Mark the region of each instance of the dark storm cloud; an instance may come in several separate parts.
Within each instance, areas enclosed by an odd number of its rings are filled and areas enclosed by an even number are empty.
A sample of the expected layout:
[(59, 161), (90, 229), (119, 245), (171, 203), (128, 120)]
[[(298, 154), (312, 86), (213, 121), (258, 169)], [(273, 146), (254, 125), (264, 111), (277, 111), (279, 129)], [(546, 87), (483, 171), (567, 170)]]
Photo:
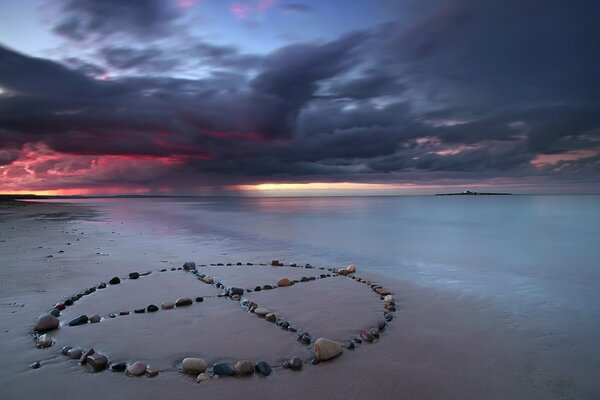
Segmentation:
[[(264, 55), (244, 54), (238, 48), (201, 41), (167, 48), (138, 43), (105, 45), (97, 50), (107, 68), (136, 72), (106, 81), (90, 78), (100, 73), (71, 60), (69, 68), (53, 61), (25, 56), (4, 48), (0, 49), (0, 86), (6, 93), (0, 95), (0, 163), (10, 164), (26, 144), (42, 142), (55, 151), (83, 155), (118, 155), (171, 158), (177, 161), (163, 166), (154, 164), (129, 176), (147, 183), (150, 176), (170, 183), (226, 184), (269, 181), (354, 181), (397, 182), (468, 181), (531, 178), (598, 182), (600, 141), (600, 29), (594, 21), (600, 6), (592, 2), (572, 4), (558, 1), (498, 1), (453, 0), (433, 2), (398, 21), (364, 32), (353, 32), (331, 42), (291, 44)], [(86, 15), (85, 36), (103, 35), (110, 28), (140, 38), (157, 34), (168, 28), (156, 26), (161, 15), (168, 24), (176, 17), (160, 2), (142, 2), (130, 7), (149, 7), (137, 17), (107, 1), (115, 21), (102, 21), (103, 12), (84, 1), (72, 12)], [(176, 78), (173, 71), (205, 69), (204, 78)], [(100, 182), (119, 182), (108, 172), (95, 179)]]
[(80, 40), (118, 33), (124, 33), (141, 38), (156, 38), (169, 33), (170, 24), (179, 16), (172, 2), (161, 0), (137, 0), (133, 1), (111, 0), (61, 0), (62, 16), (53, 30), (58, 33), (74, 40)]

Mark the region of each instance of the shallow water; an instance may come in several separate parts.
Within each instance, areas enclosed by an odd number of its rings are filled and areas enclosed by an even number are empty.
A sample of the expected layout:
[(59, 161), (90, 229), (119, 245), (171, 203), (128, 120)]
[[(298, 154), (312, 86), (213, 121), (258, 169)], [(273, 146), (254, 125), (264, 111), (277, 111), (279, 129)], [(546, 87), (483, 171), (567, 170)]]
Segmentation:
[(154, 199), (89, 199), (72, 202), (97, 205), (108, 222), (142, 232), (196, 241), (200, 244), (220, 249), (224, 260), (196, 260), (206, 262), (248, 260), (269, 261), (270, 257), (285, 260), (340, 265), (352, 262), (361, 267), (424, 286), (428, 286), (491, 301), (506, 313), (508, 322), (519, 328), (535, 330), (554, 344), (567, 341), (577, 345), (598, 339), (600, 330), (600, 196), (479, 196), (467, 197), (401, 196), (394, 197), (216, 198)]

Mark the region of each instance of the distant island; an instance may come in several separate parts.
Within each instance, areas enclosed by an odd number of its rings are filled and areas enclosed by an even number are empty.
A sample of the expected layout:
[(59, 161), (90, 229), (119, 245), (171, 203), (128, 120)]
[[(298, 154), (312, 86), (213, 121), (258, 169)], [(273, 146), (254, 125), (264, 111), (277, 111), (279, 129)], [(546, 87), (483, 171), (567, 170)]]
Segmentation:
[(443, 193), (435, 194), (435, 196), (464, 196), (483, 195), (512, 195), (512, 193), (500, 193), (487, 192), (489, 193), (483, 192), (477, 192), (466, 189), (465, 191), (457, 193)]

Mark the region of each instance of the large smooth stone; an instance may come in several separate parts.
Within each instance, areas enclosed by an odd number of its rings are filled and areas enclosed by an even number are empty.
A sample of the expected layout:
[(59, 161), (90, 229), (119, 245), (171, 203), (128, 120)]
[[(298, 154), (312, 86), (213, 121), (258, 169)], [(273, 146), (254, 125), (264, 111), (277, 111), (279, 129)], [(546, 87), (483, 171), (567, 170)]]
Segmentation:
[(55, 329), (59, 327), (59, 319), (54, 316), (50, 314), (44, 314), (39, 317), (37, 321), (34, 329), (41, 332), (47, 331)]
[(129, 273), (129, 279), (133, 279), (131, 280), (138, 279), (140, 277), (140, 273), (136, 272), (131, 272), (133, 273)]
[(350, 264), (346, 269), (347, 272), (350, 273), (354, 273), (356, 272), (356, 268), (355, 264)]
[(107, 357), (101, 354), (96, 353), (87, 357), (86, 362), (87, 365), (91, 366), (94, 371), (97, 372), (101, 371), (105, 369), (108, 363), (108, 361)]
[(119, 284), (121, 282), (119, 277), (114, 277), (109, 280), (109, 284), (114, 285)]
[(303, 363), (301, 359), (297, 356), (295, 356), (290, 359), (289, 364), (290, 369), (297, 371), (301, 370), (302, 368)]
[(67, 353), (68, 358), (73, 359), (80, 359), (83, 353), (83, 350), (81, 349), (69, 349)]
[(234, 369), (229, 365), (226, 363), (218, 363), (213, 365), (213, 371), (216, 375), (223, 376), (233, 376), (235, 373)]
[(236, 374), (241, 376), (245, 375), (249, 375), (253, 373), (254, 371), (254, 366), (251, 361), (247, 360), (240, 360), (242, 361), (238, 361), (234, 366), (234, 369)]
[(277, 284), (279, 287), (290, 286), (292, 284), (291, 281), (287, 278), (281, 278), (277, 283)]
[(204, 360), (200, 358), (185, 358), (182, 362), (182, 368), (184, 372), (189, 373), (193, 373), (198, 374), (203, 372), (208, 368), (208, 363)]
[(270, 313), (271, 313), (271, 311), (265, 308), (259, 307), (255, 309), (254, 312), (257, 315), (263, 317)]
[(128, 375), (136, 376), (140, 376), (144, 374), (146, 370), (147, 366), (146, 364), (140, 361), (137, 361), (132, 364), (128, 365), (126, 371)]
[(270, 375), (272, 370), (270, 366), (267, 362), (263, 361), (261, 361), (255, 364), (255, 370), (262, 375), (266, 377)]
[(163, 304), (162, 302), (161, 308), (165, 310), (169, 309), (173, 309), (175, 305), (174, 304), (173, 302), (164, 302)]
[(325, 361), (334, 358), (342, 353), (342, 347), (336, 342), (329, 339), (323, 338), (318, 338), (314, 344), (314, 350), (316, 358), (321, 361)]
[(176, 300), (175, 305), (178, 307), (186, 306), (191, 305), (193, 304), (193, 300), (190, 298), (180, 298)]

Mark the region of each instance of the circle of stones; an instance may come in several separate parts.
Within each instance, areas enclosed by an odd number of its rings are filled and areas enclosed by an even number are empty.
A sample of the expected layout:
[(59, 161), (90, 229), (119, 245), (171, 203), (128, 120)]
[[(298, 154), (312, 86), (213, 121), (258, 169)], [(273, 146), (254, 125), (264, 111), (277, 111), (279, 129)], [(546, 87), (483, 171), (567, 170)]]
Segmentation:
[[(355, 275), (356, 268), (353, 264), (346, 268), (333, 268), (315, 267), (310, 264), (300, 265), (293, 263), (285, 265), (277, 260), (273, 260), (271, 266), (302, 268), (325, 271), (318, 276), (303, 277), (297, 280), (287, 280), (284, 285), (280, 279), (280, 284), (267, 284), (250, 288), (226, 287), (220, 282), (215, 282), (211, 276), (199, 272), (195, 262), (187, 262), (178, 268), (173, 267), (169, 271), (182, 271), (192, 273), (200, 281), (221, 290), (217, 295), (199, 297), (195, 298), (195, 304), (203, 302), (204, 298), (227, 298), (239, 302), (242, 308), (287, 331), (296, 333), (298, 341), (307, 347), (316, 341), (309, 332), (299, 329), (286, 320), (277, 318), (275, 314), (260, 306), (256, 303), (242, 297), (246, 293), (275, 289), (281, 287), (335, 277), (345, 277), (370, 288), (384, 303), (381, 319), (376, 326), (363, 330), (360, 334), (338, 343), (347, 350), (352, 350), (358, 345), (377, 342), (388, 323), (393, 320), (396, 307), (391, 292), (375, 282)], [(130, 376), (130, 366), (141, 365), (146, 368), (139, 368), (135, 375), (157, 376), (159, 372), (138, 361), (129, 365), (123, 362), (109, 364), (106, 356), (96, 353), (93, 349), (81, 350), (66, 345), (62, 350), (62, 354), (79, 360), (80, 365), (88, 364), (96, 373), (108, 368), (116, 372), (126, 371)], [(89, 294), (121, 283), (122, 279), (136, 280), (151, 274), (153, 270), (141, 273), (133, 272), (126, 278), (112, 277), (107, 284), (102, 282), (58, 303), (51, 308), (50, 314), (58, 318), (63, 310)], [(73, 327), (90, 323), (98, 323), (103, 320), (130, 315), (131, 311), (122, 311), (102, 317), (96, 314), (90, 317), (82, 315), (63, 325)], [(33, 330), (33, 337), (38, 349), (53, 346), (56, 341), (44, 331)], [(194, 304), (194, 300), (187, 298), (180, 298), (175, 303), (167, 302), (162, 304), (162, 310), (185, 307)], [(216, 375), (234, 375), (229, 373), (219, 373), (224, 364), (226, 372), (235, 370), (224, 363), (218, 363), (207, 369), (208, 373), (203, 380)], [(255, 364), (256, 372), (264, 376), (270, 375), (272, 368), (277, 368), (281, 366), (271, 366), (262, 360)], [(302, 368), (302, 360), (298, 368), (297, 356), (286, 362), (280, 367), (298, 370)], [(244, 266), (243, 262), (234, 263), (199, 264), (198, 267)], [(132, 310), (134, 314), (160, 311), (158, 306), (152, 304), (145, 308)], [(257, 264), (247, 262), (245, 266), (266, 266), (265, 262)], [(40, 368), (40, 362), (31, 363), (31, 368)], [(314, 365), (321, 361), (315, 356), (310, 363)], [(162, 269), (157, 272), (167, 272), (169, 269)]]

